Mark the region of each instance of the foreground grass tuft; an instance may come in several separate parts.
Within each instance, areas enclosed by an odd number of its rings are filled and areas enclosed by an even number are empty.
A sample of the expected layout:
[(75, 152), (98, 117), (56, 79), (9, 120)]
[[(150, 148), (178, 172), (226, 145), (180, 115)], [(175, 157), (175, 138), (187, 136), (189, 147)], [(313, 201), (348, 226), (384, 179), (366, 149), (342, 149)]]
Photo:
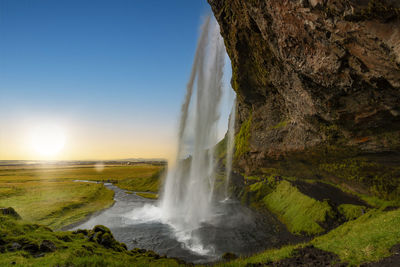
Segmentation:
[(162, 257), (151, 251), (141, 250), (136, 249), (128, 251), (125, 245), (115, 240), (112, 235), (109, 229), (103, 226), (97, 226), (92, 230), (80, 230), (73, 232), (54, 232), (48, 227), (35, 224), (26, 223), (20, 220), (16, 220), (9, 216), (0, 215), (0, 265), (3, 266), (177, 266), (180, 264), (175, 260)]
[(347, 204), (341, 204), (343, 205), (339, 205), (338, 208), (339, 213), (343, 215), (347, 221), (356, 219), (365, 213), (366, 207), (357, 205)]

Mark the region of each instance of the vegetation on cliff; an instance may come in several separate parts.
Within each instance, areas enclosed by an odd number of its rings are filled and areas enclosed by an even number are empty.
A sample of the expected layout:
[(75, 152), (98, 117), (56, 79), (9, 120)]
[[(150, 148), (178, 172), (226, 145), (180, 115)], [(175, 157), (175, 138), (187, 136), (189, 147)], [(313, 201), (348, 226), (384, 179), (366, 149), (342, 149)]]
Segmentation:
[(278, 218), (287, 225), (290, 232), (297, 234), (316, 234), (326, 231), (319, 225), (331, 217), (333, 217), (332, 207), (325, 201), (321, 202), (311, 198), (303, 194), (289, 183), (286, 181), (282, 181), (277, 186), (273, 192), (265, 196), (263, 201), (267, 209), (278, 215)]

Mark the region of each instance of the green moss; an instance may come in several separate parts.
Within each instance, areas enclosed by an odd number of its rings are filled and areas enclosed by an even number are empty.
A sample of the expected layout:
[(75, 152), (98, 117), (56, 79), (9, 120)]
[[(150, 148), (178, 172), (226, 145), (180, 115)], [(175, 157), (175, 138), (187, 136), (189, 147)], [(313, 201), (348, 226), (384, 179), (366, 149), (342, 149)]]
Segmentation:
[(320, 169), (343, 179), (360, 183), (368, 187), (371, 194), (389, 200), (395, 200), (399, 198), (400, 190), (400, 167), (387, 167), (376, 162), (361, 158), (352, 158), (350, 159), (346, 159), (339, 161), (321, 164), (319, 166)]
[(251, 193), (251, 198), (250, 202), (254, 203), (255, 202), (262, 200), (267, 194), (271, 193), (273, 189), (271, 185), (266, 181), (260, 181), (249, 186), (249, 193)]
[(215, 158), (220, 161), (224, 161), (225, 157), (226, 157), (227, 149), (227, 136), (225, 135), (223, 139), (215, 146)]
[(279, 249), (273, 249), (267, 250), (261, 253), (259, 253), (253, 256), (245, 258), (240, 258), (230, 262), (216, 264), (215, 266), (219, 267), (226, 266), (230, 266), (234, 267), (239, 266), (247, 266), (253, 264), (262, 263), (281, 260), (289, 257), (292, 256), (294, 250), (299, 247), (303, 246), (303, 244), (299, 244), (297, 245), (293, 245), (285, 246)]
[(146, 198), (152, 199), (156, 199), (158, 198), (158, 194), (154, 193), (150, 193), (146, 192), (147, 193), (142, 192), (138, 192), (137, 194), (136, 192), (136, 195)]
[(288, 120), (285, 120), (281, 121), (277, 124), (269, 128), (272, 129), (278, 129), (286, 127), (289, 121)]
[(280, 174), (280, 173), (279, 169), (275, 168), (261, 168), (260, 171), (262, 173), (265, 175), (272, 176), (276, 176)]
[(242, 123), (239, 133), (236, 135), (235, 140), (235, 150), (236, 148), (235, 154), (235, 158), (239, 158), (245, 154), (249, 151), (249, 146), (250, 132), (252, 119), (252, 115), (250, 115), (246, 121)]
[(343, 205), (339, 205), (338, 208), (339, 213), (343, 215), (346, 219), (347, 220), (353, 220), (361, 216), (365, 213), (366, 207), (357, 205), (347, 204), (341, 204)]
[(333, 210), (327, 202), (321, 202), (311, 198), (303, 194), (296, 188), (286, 181), (281, 181), (274, 191), (263, 199), (263, 201), (267, 208), (277, 215), (281, 221), (285, 223), (288, 228), (288, 230), (295, 234), (310, 234), (308, 235), (317, 234), (322, 232), (325, 230), (318, 224), (324, 222), (329, 217), (333, 215)]

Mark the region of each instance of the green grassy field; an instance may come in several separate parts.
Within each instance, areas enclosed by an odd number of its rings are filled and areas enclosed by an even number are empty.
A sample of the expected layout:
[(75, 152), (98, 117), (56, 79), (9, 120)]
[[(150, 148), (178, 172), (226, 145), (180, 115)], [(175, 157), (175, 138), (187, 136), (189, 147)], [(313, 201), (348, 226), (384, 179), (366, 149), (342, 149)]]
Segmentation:
[[(45, 225), (55, 229), (59, 229), (65, 226), (78, 221), (95, 212), (106, 208), (113, 204), (113, 192), (102, 185), (94, 183), (74, 182), (74, 180), (109, 181), (124, 189), (142, 191), (157, 192), (159, 186), (161, 173), (165, 167), (156, 165), (142, 164), (141, 165), (119, 166), (104, 166), (101, 170), (92, 165), (60, 166), (42, 166), (38, 167), (26, 166), (6, 166), (0, 167), (0, 207), (12, 207), (21, 215), (24, 220)], [(147, 194), (142, 196), (154, 198), (154, 194)]]

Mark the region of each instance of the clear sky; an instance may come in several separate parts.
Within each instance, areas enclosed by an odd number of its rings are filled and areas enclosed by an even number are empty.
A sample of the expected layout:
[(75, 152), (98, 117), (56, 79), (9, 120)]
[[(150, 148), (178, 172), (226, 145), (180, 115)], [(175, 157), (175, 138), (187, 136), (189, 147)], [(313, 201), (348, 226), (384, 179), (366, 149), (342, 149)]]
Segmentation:
[[(157, 157), (170, 158), (175, 149), (175, 137), (180, 107), (189, 75), (202, 17), (211, 11), (205, 0), (5, 0), (0, 0), (0, 160), (22, 159), (109, 159), (135, 157)], [(35, 142), (46, 142), (53, 138), (55, 143), (63, 141), (63, 149), (56, 153), (45, 154), (47, 148), (34, 149)], [(47, 136), (44, 131), (56, 132)]]

